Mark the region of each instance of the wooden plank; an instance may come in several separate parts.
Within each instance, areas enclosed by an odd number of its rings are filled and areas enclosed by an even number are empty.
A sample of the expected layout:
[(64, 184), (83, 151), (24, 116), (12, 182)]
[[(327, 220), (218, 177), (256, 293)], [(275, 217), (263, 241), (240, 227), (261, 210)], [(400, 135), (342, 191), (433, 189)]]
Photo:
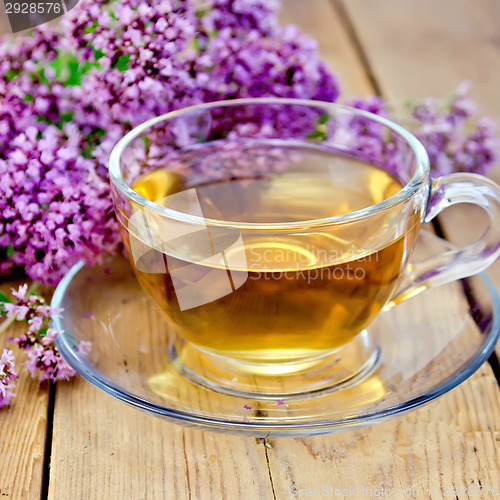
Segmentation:
[(181, 427), (141, 413), (93, 388), (86, 382), (79, 380), (70, 385), (58, 388), (56, 406), (50, 480), (49, 499), (70, 498), (74, 499), (107, 498), (111, 500), (134, 499), (229, 499), (238, 498), (251, 500), (273, 498), (264, 447), (256, 439), (230, 436)]
[[(264, 447), (257, 445), (254, 439), (235, 438), (183, 428), (139, 412), (113, 400), (80, 379), (69, 386), (58, 387), (54, 423), (49, 498), (60, 499), (69, 491), (71, 498), (193, 498), (265, 498), (271, 489)], [(107, 333), (106, 326), (102, 329), (99, 319), (106, 318), (113, 310), (118, 311), (113, 321), (113, 334), (100, 343), (94, 342), (91, 354), (96, 368), (116, 382), (120, 374), (131, 373), (128, 383), (136, 391), (143, 388), (149, 391), (153, 379), (162, 378), (155, 384), (165, 390), (165, 350), (160, 347), (165, 340), (165, 322), (157, 310), (146, 305), (147, 297), (138, 295), (138, 286), (131, 274), (129, 283), (124, 279), (121, 283), (123, 291), (118, 299), (114, 292), (101, 282), (97, 292), (95, 288), (73, 306), (69, 304), (65, 309), (75, 321), (89, 311), (95, 314), (96, 319), (81, 323), (89, 338), (94, 339)], [(209, 411), (218, 403), (217, 394), (200, 390), (176, 380), (174, 391), (181, 393), (186, 404)], [(90, 470), (97, 472), (91, 477), (84, 472)], [(145, 374), (144, 380), (134, 374)], [(73, 331), (70, 323), (66, 328)]]
[(487, 369), (483, 367), (467, 384), (472, 386), (472, 391), (464, 384), (436, 402), (405, 417), (370, 428), (336, 435), (310, 438), (266, 440), (272, 448), (266, 449), (255, 439), (234, 437), (178, 427), (143, 415), (106, 396), (95, 389), (87, 390), (86, 383), (79, 381), (58, 391), (58, 396), (66, 402), (58, 407), (59, 418), (54, 430), (49, 498), (139, 498), (194, 499), (229, 498), (273, 498), (266, 463), (269, 459), (275, 498), (289, 498), (298, 493), (325, 487), (406, 489), (425, 490), (438, 488), (431, 498), (440, 499), (446, 487), (462, 488), (472, 485), (498, 485), (498, 448), (494, 439), (500, 436), (498, 420), (493, 428), (489, 412), (500, 412), (500, 399)]
[[(31, 499), (40, 497), (42, 489), (42, 482), (44, 467), (45, 443), (47, 424), (48, 400), (48, 392), (47, 383), (41, 390), (38, 381), (33, 381), (28, 373), (20, 367), (23, 354), (18, 349), (6, 340), (10, 336), (21, 334), (23, 330), (21, 325), (15, 325), (4, 332), (0, 340), (0, 349), (6, 347), (13, 350), (16, 356), (18, 372), (20, 376), (17, 382), (16, 395), (9, 408), (0, 410), (0, 464), (0, 496), (17, 499)], [(10, 26), (4, 5), (0, 1), (0, 37), (5, 33), (10, 33)], [(17, 286), (22, 283), (14, 282), (2, 284), (0, 288), (4, 293), (8, 292), (11, 286)]]
[[(404, 417), (369, 428), (334, 435), (299, 439), (270, 439), (268, 453), (276, 498), (306, 497), (363, 498), (380, 497), (441, 499), (447, 496), (453, 498), (479, 498), (481, 492), (470, 495), (459, 493), (470, 487), (483, 487), (482, 496), (486, 496), (484, 486), (496, 487), (499, 483), (498, 465), (500, 457), (495, 437), (500, 439), (500, 423), (491, 416), (500, 413), (500, 399), (499, 392), (487, 366), (483, 366), (470, 380), (437, 401)], [(455, 497), (453, 487), (459, 492)]]
[(0, 4), (0, 36), (5, 33), (10, 33), (10, 25), (8, 17), (6, 13), (5, 7), (3, 2), (1, 3)]
[(340, 3), (348, 14), (370, 64), (371, 69), (386, 98), (396, 101), (412, 98), (448, 96), (462, 80), (469, 80), (474, 84), (473, 95), (484, 112), (500, 117), (500, 102), (497, 91), (500, 86), (500, 73), (498, 66), (500, 50), (498, 24), (500, 17), (500, 3), (496, 0), (442, 0), (438, 2), (431, 0), (376, 0), (332, 0)]
[[(23, 324), (15, 324), (3, 333), (0, 339), (0, 352), (5, 347), (13, 350), (16, 356), (16, 366), (19, 376), (16, 387), (16, 396), (12, 400), (10, 407), (0, 410), (0, 497), (16, 499), (31, 499), (40, 497), (41, 493), (44, 464), (45, 440), (47, 424), (48, 396), (48, 389), (46, 383), (41, 389), (38, 382), (32, 380), (29, 374), (22, 366), (26, 356), (6, 340), (11, 336), (21, 335), (23, 331)], [(7, 294), (12, 286), (17, 288), (21, 283), (3, 283), (0, 289)]]
[[(497, 95), (500, 84), (500, 49), (498, 25), (500, 18), (500, 3), (495, 0), (443, 0), (436, 2), (429, 0), (380, 0), (376, 2), (361, 0), (348, 0), (341, 4), (346, 11), (368, 59), (372, 70), (385, 96), (390, 100), (398, 102), (410, 97), (447, 96), (463, 80), (470, 80), (473, 84), (473, 97), (477, 102), (482, 113), (495, 118), (500, 122), (500, 100)], [(482, 210), (469, 206), (457, 206), (447, 210), (440, 219), (446, 233), (454, 244), (461, 245), (469, 243), (481, 235), (486, 226), (486, 218)], [(496, 262), (487, 272), (500, 291), (500, 263)], [(500, 183), (500, 162), (487, 176)], [(496, 350), (500, 357), (500, 346)]]

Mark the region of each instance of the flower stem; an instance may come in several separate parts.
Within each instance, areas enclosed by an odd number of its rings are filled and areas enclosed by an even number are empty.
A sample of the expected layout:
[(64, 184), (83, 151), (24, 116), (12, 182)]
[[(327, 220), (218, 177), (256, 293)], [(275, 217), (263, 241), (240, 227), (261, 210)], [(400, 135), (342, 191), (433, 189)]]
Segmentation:
[[(0, 325), (0, 335), (5, 331), (15, 322), (17, 318), (17, 314), (15, 314), (3, 321)], [(26, 294), (26, 296), (28, 296), (32, 293), (36, 291), (38, 287), (38, 282), (33, 282), (29, 288)]]

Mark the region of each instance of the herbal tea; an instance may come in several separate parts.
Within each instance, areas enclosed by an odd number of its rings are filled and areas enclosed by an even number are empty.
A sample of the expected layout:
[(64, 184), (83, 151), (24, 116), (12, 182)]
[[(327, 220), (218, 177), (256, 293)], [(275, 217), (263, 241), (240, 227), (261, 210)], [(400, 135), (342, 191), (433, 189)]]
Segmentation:
[[(341, 347), (366, 327), (395, 292), (415, 239), (418, 223), (417, 215), (411, 217), (398, 236), (389, 241), (366, 237), (366, 225), (351, 224), (348, 232), (322, 229), (307, 230), (307, 221), (345, 214), (373, 205), (398, 192), (403, 187), (394, 177), (379, 168), (357, 161), (311, 150), (302, 150), (287, 160), (287, 166), (269, 175), (223, 177), (194, 182), (187, 177), (164, 168), (142, 176), (133, 185), (134, 190), (150, 200), (159, 203), (176, 193), (195, 188), (200, 208), (204, 217), (226, 221), (260, 223), (304, 222), (301, 231), (232, 231), (232, 236), (209, 225), (179, 239), (159, 245), (147, 236), (154, 232), (161, 232), (164, 228), (152, 224), (143, 232), (122, 227), (129, 252), (140, 244), (143, 248), (139, 257), (131, 258), (135, 273), (142, 286), (154, 299), (180, 336), (206, 351), (249, 362), (280, 363), (315, 357)], [(398, 224), (388, 216), (380, 219), (381, 226), (374, 234), (388, 234), (387, 225)], [(222, 259), (212, 259), (213, 255), (222, 255)]]

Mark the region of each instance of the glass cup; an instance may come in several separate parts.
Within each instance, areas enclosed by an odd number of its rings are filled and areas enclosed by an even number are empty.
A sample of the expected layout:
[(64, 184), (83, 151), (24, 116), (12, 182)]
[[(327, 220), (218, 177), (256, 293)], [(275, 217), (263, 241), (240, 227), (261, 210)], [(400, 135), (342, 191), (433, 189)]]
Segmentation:
[[(216, 102), (187, 108), (152, 119), (131, 131), (115, 146), (110, 159), (110, 174), (116, 211), (125, 249), (139, 283), (162, 311), (168, 323), (169, 358), (179, 371), (195, 382), (223, 392), (274, 394), (307, 394), (335, 390), (374, 370), (380, 357), (379, 347), (370, 340), (369, 325), (380, 311), (424, 290), (483, 271), (500, 255), (500, 189), (491, 181), (479, 175), (462, 173), (431, 179), (427, 154), (417, 139), (401, 127), (380, 116), (336, 104), (294, 99), (260, 98)], [(444, 208), (457, 203), (473, 203), (485, 209), (491, 222), (480, 240), (463, 248), (455, 248), (416, 264), (408, 264), (421, 225), (433, 219)]]

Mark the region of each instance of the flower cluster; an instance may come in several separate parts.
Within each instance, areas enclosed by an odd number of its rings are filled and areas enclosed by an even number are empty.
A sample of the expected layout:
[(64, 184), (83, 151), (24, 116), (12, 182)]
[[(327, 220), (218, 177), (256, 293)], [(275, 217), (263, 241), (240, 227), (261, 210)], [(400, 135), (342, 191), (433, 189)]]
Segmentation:
[(463, 82), (451, 98), (445, 101), (441, 101), (434, 99), (427, 99), (421, 103), (408, 103), (409, 117), (406, 122), (423, 144), (429, 156), (431, 166), (435, 175), (443, 175), (454, 172), (472, 172), (480, 174), (486, 173), (497, 161), (500, 142), (496, 134), (496, 123), (488, 117), (477, 118), (478, 112), (477, 107), (470, 97), (470, 82)]
[[(34, 293), (28, 293), (28, 285), (23, 285), (17, 290), (11, 290), (16, 302), (8, 302), (5, 297), (2, 303), (2, 314), (9, 320), (25, 321), (28, 325), (27, 331), (19, 337), (8, 339), (26, 352), (27, 358), (26, 367), (33, 378), (38, 378), (40, 382), (47, 380), (53, 381), (60, 380), (67, 380), (75, 375), (74, 371), (62, 357), (54, 343), (58, 333), (55, 329), (50, 327), (51, 318), (60, 314), (62, 311), (55, 310), (46, 304), (45, 300), (41, 295)], [(82, 341), (78, 346), (79, 354), (86, 355), (90, 349), (90, 344)], [(13, 358), (11, 354), (9, 359), (13, 362)]]
[[(401, 150), (395, 143), (395, 135), (386, 127), (375, 121), (362, 117), (353, 117), (347, 116), (347, 123), (343, 123), (341, 128), (344, 135), (349, 135), (344, 139), (348, 144), (352, 151), (356, 151), (364, 160), (372, 162), (386, 169), (398, 177), (398, 170), (401, 170), (403, 166), (400, 160), (400, 154)], [(352, 107), (385, 117), (389, 116), (385, 101), (381, 98), (376, 96), (372, 96), (365, 99), (354, 98), (345, 103)]]
[(0, 357), (0, 409), (9, 405), (13, 396), (16, 396), (13, 392), (15, 385), (15, 381), (18, 377), (15, 370), (14, 355), (12, 351), (4, 348), (1, 356)]
[[(429, 98), (419, 102), (407, 102), (405, 113), (401, 115), (391, 112), (389, 106), (380, 97), (370, 97), (366, 99), (353, 99), (347, 103), (351, 106), (399, 121), (421, 141), (429, 156), (431, 171), (434, 176), (440, 176), (455, 172), (470, 172), (485, 174), (499, 160), (500, 141), (496, 133), (496, 123), (488, 117), (478, 117), (478, 110), (470, 95), (471, 84), (464, 81), (450, 97), (444, 100)], [(381, 128), (362, 120), (354, 128), (359, 149), (365, 154), (368, 159), (381, 160), (391, 171), (397, 171), (399, 162), (396, 157), (397, 148), (392, 147), (392, 138), (383, 134)]]
[[(41, 337), (30, 329), (27, 333), (13, 340), (20, 348), (26, 350), (28, 358), (26, 366), (33, 379), (37, 377), (41, 383), (46, 380), (54, 381), (59, 380), (68, 380), (76, 374), (67, 362), (63, 359), (54, 343), (58, 333), (55, 329), (49, 327)], [(86, 342), (82, 341), (79, 346), (78, 350), (81, 355), (86, 355), (90, 349), (90, 344)]]
[(83, 157), (81, 153), (85, 141), (77, 127), (71, 123), (65, 123), (61, 130), (51, 124), (45, 128), (41, 137), (37, 128), (30, 126), (18, 134), (10, 144), (10, 151), (5, 151), (5, 159), (0, 159), (0, 211), (2, 215), (0, 223), (0, 247), (4, 248), (8, 258), (3, 261), (0, 271), (7, 272), (12, 265), (25, 266), (31, 278), (47, 283), (56, 283), (61, 278), (59, 274), (81, 258), (95, 261), (104, 252), (115, 251), (118, 242), (106, 174), (101, 172), (93, 160)]
[(30, 277), (49, 285), (56, 284), (70, 267), (81, 258), (92, 264), (98, 262), (103, 254), (117, 252), (120, 246), (110, 195), (106, 167), (110, 151), (118, 139), (132, 127), (154, 116), (195, 103), (239, 97), (272, 95), (328, 100), (335, 100), (339, 93), (337, 82), (319, 59), (316, 43), (292, 27), (279, 28), (276, 16), (277, 2), (258, 0), (211, 0), (202, 4), (193, 0), (153, 0), (146, 3), (140, 0), (107, 1), (82, 0), (55, 28), (44, 25), (14, 39), (0, 41), (0, 253), (0, 273), (7, 273), (15, 266), (23, 266)]
[(66, 85), (73, 76), (64, 74), (66, 60), (58, 60), (56, 48), (60, 41), (50, 30), (34, 30), (32, 36), (21, 36), (12, 43), (0, 44), (1, 59), (0, 66), (0, 214), (0, 273), (7, 273), (15, 266), (24, 267), (31, 278), (50, 284), (58, 282), (62, 273), (81, 257), (95, 262), (104, 251), (115, 251), (118, 245), (105, 167), (96, 163), (88, 153), (100, 137), (98, 130), (83, 128), (74, 123), (65, 103), (71, 99), (71, 85)]

